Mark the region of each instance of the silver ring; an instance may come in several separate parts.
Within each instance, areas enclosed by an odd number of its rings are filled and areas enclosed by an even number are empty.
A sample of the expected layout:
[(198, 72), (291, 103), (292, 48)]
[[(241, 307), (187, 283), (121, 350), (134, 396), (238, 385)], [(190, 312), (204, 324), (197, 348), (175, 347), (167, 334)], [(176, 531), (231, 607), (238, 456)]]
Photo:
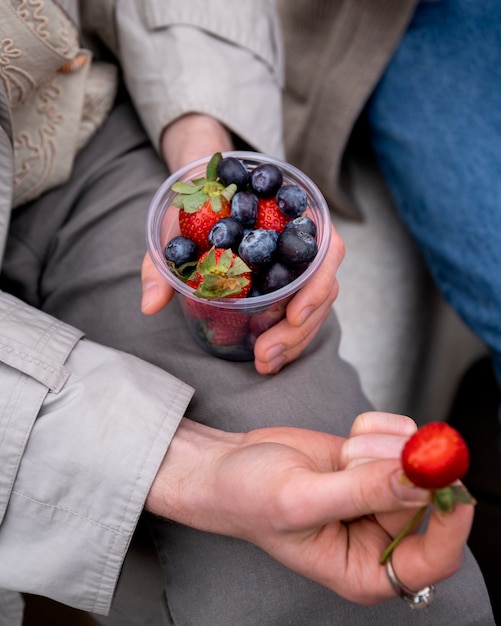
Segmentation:
[(403, 584), (398, 578), (392, 564), (391, 553), (386, 562), (386, 571), (390, 582), (393, 588), (400, 597), (413, 609), (419, 609), (426, 608), (430, 606), (434, 598), (436, 590), (434, 585), (430, 585), (418, 591), (413, 591)]

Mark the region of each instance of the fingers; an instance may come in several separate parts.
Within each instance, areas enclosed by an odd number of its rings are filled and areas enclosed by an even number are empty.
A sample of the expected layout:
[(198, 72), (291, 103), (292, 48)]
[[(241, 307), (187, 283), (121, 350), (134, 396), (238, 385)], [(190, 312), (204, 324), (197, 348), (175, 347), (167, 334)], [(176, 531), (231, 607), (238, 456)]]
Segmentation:
[[(470, 505), (457, 504), (454, 513), (444, 514), (433, 508), (428, 527), (423, 540), (423, 560), (427, 568), (436, 568), (445, 562), (450, 563), (449, 569), (442, 569), (442, 575), (450, 576), (461, 561), (464, 547), (470, 532), (474, 514), (474, 507)], [(430, 580), (430, 575), (427, 571), (427, 579)]]
[(339, 465), (341, 469), (349, 469), (361, 464), (377, 459), (390, 458), (399, 459), (401, 455), (403, 447), (407, 439), (401, 436), (384, 434), (382, 435), (361, 435), (353, 438), (349, 438), (343, 445), (340, 456)]
[(162, 277), (154, 265), (149, 254), (146, 254), (143, 260), (141, 273), (142, 287), (143, 294), (142, 295), (141, 309), (144, 314), (151, 315), (156, 313), (168, 304), (174, 295), (174, 291)]
[(322, 264), (318, 270), (310, 279), (303, 289), (301, 289), (291, 301), (287, 308), (287, 317), (291, 326), (298, 327), (305, 324), (310, 314), (318, 308), (325, 306), (330, 307), (333, 303), (338, 294), (339, 287), (336, 278), (336, 274), (345, 253), (344, 243), (333, 227), (331, 229), (331, 241), (325, 258)]
[(286, 365), (296, 359), (314, 338), (331, 311), (332, 304), (337, 296), (339, 289), (336, 273), (344, 254), (344, 244), (333, 228), (331, 243), (325, 259), (320, 268), (307, 284), (294, 297), (287, 306), (286, 318), (261, 335), (256, 342), (254, 350), (256, 370), (262, 374), (275, 374)]
[(461, 564), (464, 552), (465, 545), (470, 532), (474, 513), (474, 509), (472, 505), (457, 504), (454, 512), (447, 514), (442, 514), (433, 509), (425, 534), (407, 536), (395, 549), (392, 558), (395, 571), (402, 582), (411, 589), (417, 590), (427, 585), (437, 583), (455, 573)]
[(331, 313), (330, 303), (316, 310), (311, 314), (306, 323), (299, 327), (291, 326), (287, 317), (258, 337), (254, 349), (256, 370), (261, 374), (276, 374), (287, 364), (295, 360), (315, 337), (327, 317)]
[(409, 437), (417, 430), (417, 425), (411, 418), (403, 415), (388, 412), (371, 411), (360, 414), (356, 417), (352, 425), (350, 436), (353, 436), (370, 433), (384, 433), (404, 436)]
[[(400, 459), (403, 447), (410, 436), (415, 432), (417, 427), (414, 421), (406, 416), (382, 412), (367, 412), (357, 416), (354, 422), (348, 439), (344, 442), (340, 452), (339, 465), (340, 469), (352, 469), (357, 466), (378, 459)], [(390, 479), (393, 492), (398, 498), (416, 506), (430, 501), (431, 497), (429, 491), (421, 490), (414, 487), (410, 489), (408, 485), (401, 482), (402, 470), (399, 463), (399, 470), (394, 473)], [(377, 520), (390, 536), (394, 537), (411, 519), (415, 511), (404, 509), (397, 512), (377, 514)]]
[(406, 416), (381, 412), (367, 412), (357, 416), (354, 422), (349, 437), (343, 445), (340, 457), (340, 467), (346, 469), (367, 461), (382, 458), (399, 458), (406, 441), (417, 429), (415, 422)]

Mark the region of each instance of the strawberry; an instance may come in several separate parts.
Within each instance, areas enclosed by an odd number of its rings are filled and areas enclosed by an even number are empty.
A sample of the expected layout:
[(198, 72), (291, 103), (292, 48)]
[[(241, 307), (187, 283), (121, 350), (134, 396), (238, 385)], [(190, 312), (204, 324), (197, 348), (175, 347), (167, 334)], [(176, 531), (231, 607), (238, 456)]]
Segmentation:
[[(211, 314), (211, 310), (209, 306), (201, 299), (193, 299), (188, 297), (183, 299), (182, 300), (182, 305), (185, 311), (190, 318), (197, 320), (204, 320), (209, 319)], [(198, 282), (194, 281), (189, 281), (187, 284), (195, 289), (198, 287)]]
[(248, 330), (247, 325), (239, 326), (228, 326), (223, 324), (218, 321), (211, 320), (207, 323), (206, 334), (207, 341), (214, 346), (234, 346), (240, 344), (246, 337)]
[(196, 296), (208, 299), (219, 297), (244, 298), (251, 289), (251, 269), (232, 250), (212, 247), (209, 251), (205, 252), (200, 258), (196, 268), (196, 272), (198, 279), (198, 286), (195, 292)]
[(179, 213), (179, 222), (181, 234), (191, 239), (196, 243), (198, 250), (202, 252), (208, 250), (210, 246), (208, 239), (209, 232), (217, 221), (224, 217), (230, 217), (231, 206), (227, 199), (221, 198), (220, 208), (217, 212), (213, 209), (213, 205), (210, 199), (205, 202), (196, 210), (191, 212), (182, 208)]
[(280, 233), (284, 230), (285, 226), (292, 218), (285, 216), (279, 209), (275, 198), (259, 198), (258, 211), (255, 226), (256, 229), (274, 230)]
[(249, 317), (247, 313), (243, 311), (223, 309), (218, 309), (216, 310), (212, 310), (210, 316), (212, 321), (222, 325), (237, 328), (245, 327), (247, 329), (249, 322)]
[(229, 217), (231, 210), (231, 200), (237, 188), (235, 184), (231, 184), (226, 187), (217, 180), (217, 167), (222, 158), (221, 153), (215, 153), (207, 165), (205, 178), (196, 179), (189, 183), (179, 181), (172, 184), (172, 190), (178, 194), (174, 199), (172, 204), (180, 209), (179, 214), (179, 223), (181, 234), (195, 242), (200, 253), (208, 250), (210, 246), (208, 239), (209, 232), (217, 221), (224, 217)]
[(469, 451), (465, 442), (459, 433), (445, 422), (433, 422), (427, 424), (418, 430), (407, 442), (402, 452), (402, 464), (405, 475), (414, 485), (426, 489), (441, 489), (462, 478), (467, 472), (469, 465)]
[[(469, 451), (466, 443), (457, 430), (444, 422), (430, 422), (421, 427), (409, 439), (404, 446), (401, 456), (403, 471), (402, 481), (423, 489), (429, 489), (432, 493), (431, 503), (442, 513), (450, 513), (454, 511), (456, 503), (475, 504), (475, 500), (463, 484), (453, 484), (465, 475), (469, 466)], [(424, 506), (420, 508), (411, 521), (391, 543), (382, 555), (380, 562), (384, 563), (396, 545), (415, 525), (422, 518), (428, 507)]]

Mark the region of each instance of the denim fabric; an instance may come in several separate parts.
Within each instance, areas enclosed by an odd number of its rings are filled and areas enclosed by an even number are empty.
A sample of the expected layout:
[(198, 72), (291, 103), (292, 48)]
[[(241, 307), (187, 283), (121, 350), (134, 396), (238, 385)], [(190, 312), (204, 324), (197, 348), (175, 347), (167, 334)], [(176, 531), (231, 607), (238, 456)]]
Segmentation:
[(498, 380), (501, 384), (501, 5), (498, 0), (439, 0), (419, 4), (407, 32), (368, 104), (367, 113), (373, 145), (382, 170), (403, 219), (418, 243), (434, 278), (447, 299), (459, 314), (490, 348)]

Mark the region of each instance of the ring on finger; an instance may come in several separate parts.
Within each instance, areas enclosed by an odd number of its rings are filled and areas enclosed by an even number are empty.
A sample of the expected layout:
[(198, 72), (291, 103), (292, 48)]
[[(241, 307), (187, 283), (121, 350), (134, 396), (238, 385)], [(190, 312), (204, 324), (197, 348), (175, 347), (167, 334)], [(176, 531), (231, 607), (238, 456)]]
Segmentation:
[(386, 570), (388, 578), (395, 592), (413, 609), (420, 609), (429, 607), (433, 600), (436, 592), (435, 585), (430, 585), (425, 587), (417, 591), (413, 591), (403, 584), (397, 576), (393, 567), (392, 560), (392, 555), (390, 554), (386, 562)]

